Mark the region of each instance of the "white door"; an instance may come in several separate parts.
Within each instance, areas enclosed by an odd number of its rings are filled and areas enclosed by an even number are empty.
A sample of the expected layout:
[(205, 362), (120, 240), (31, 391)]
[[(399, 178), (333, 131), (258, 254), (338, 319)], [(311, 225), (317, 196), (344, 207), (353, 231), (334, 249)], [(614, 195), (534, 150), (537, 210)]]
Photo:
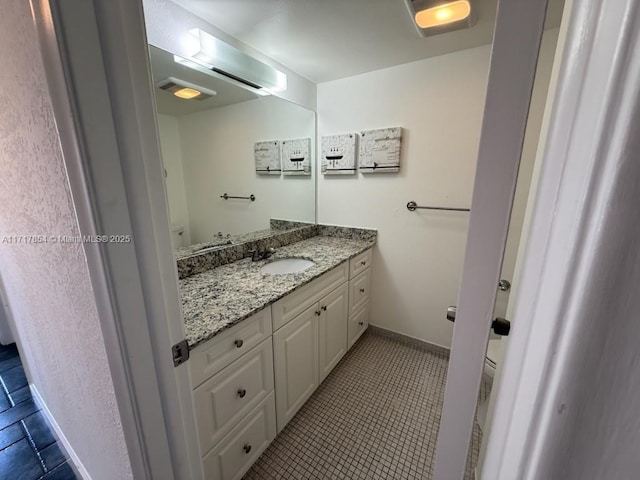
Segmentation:
[(318, 304), (314, 304), (273, 334), (274, 365), (277, 421), (278, 431), (279, 433), (318, 386)]
[(322, 382), (344, 355), (347, 350), (348, 308), (348, 284), (346, 281), (343, 285), (332, 292), (319, 302), (321, 314), (319, 318), (319, 382)]
[(457, 310), (434, 468), (434, 480), (455, 480), (464, 478), (466, 459), (476, 411), (478, 392), (484, 368), (485, 356), (495, 304), (497, 286), (499, 281), (528, 113), (546, 10), (546, 1), (534, 2), (527, 0), (501, 0), (498, 5), (484, 115), (479, 148), (462, 280), (457, 305)]

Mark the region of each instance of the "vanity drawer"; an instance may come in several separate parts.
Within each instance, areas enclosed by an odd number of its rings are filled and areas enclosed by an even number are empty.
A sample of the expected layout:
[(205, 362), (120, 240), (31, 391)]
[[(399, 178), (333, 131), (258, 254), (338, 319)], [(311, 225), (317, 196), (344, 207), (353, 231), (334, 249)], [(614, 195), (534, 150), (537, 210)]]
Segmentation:
[(256, 409), (233, 430), (214, 448), (203, 458), (204, 473), (207, 480), (240, 480), (246, 472), (276, 436), (275, 406), (274, 395), (270, 394)]
[(271, 335), (272, 331), (271, 314), (271, 309), (267, 307), (210, 340), (191, 351), (189, 364), (193, 387), (198, 386), (255, 346)]
[(364, 252), (358, 255), (350, 260), (349, 273), (349, 278), (352, 279), (366, 269), (370, 267), (372, 259), (372, 251), (373, 250), (369, 249)]
[(352, 315), (359, 309), (369, 300), (369, 296), (371, 279), (371, 269), (368, 268), (349, 282), (349, 315)]
[(348, 279), (348, 273), (349, 263), (345, 261), (341, 264), (313, 281), (279, 300), (272, 305), (273, 323), (273, 330), (276, 331), (323, 297), (339, 286)]
[(348, 328), (348, 348), (351, 348), (362, 334), (368, 328), (370, 315), (370, 303), (368, 300), (359, 310), (349, 317)]
[(208, 380), (194, 391), (194, 400), (200, 444), (202, 453), (206, 453), (227, 433), (272, 392), (274, 387), (272, 342), (270, 337), (257, 347)]

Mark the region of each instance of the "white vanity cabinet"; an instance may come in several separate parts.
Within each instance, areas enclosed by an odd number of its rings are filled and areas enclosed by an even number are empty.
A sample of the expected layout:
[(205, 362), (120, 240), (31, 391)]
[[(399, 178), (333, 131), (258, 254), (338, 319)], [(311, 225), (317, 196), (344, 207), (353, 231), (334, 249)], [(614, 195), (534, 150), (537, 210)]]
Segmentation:
[(199, 440), (206, 480), (239, 480), (276, 436), (292, 418), (365, 330), (369, 324), (371, 269), (371, 250), (367, 250), (292, 292), (261, 311), (197, 347), (191, 352), (190, 369)]
[(274, 359), (277, 423), (279, 432), (286, 425), (310, 396), (319, 384), (339, 361), (347, 351), (348, 287), (348, 261), (340, 265), (273, 304), (272, 309), (274, 321)]
[(315, 390), (319, 384), (318, 365), (318, 305), (314, 304), (273, 334), (277, 421), (278, 433), (283, 428)]
[(372, 250), (370, 249), (351, 259), (349, 267), (349, 310), (348, 333), (348, 349), (352, 346), (364, 332), (368, 328), (370, 315), (370, 300), (371, 268)]
[(331, 293), (321, 300), (319, 304), (321, 313), (318, 318), (319, 330), (319, 382), (322, 382), (330, 372), (338, 363), (347, 352), (348, 310), (348, 286), (346, 282)]
[(240, 479), (276, 435), (271, 309), (267, 308), (192, 350), (190, 361), (190, 373), (194, 387), (193, 396), (199, 440), (206, 480), (231, 480)]

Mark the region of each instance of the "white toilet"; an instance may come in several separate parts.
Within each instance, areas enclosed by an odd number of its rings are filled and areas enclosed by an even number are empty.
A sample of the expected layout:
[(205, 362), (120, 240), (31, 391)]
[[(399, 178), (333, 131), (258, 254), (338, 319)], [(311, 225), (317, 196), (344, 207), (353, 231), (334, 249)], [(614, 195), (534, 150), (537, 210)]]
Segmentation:
[(174, 250), (178, 248), (186, 246), (184, 238), (184, 227), (180, 225), (172, 225), (172, 243)]

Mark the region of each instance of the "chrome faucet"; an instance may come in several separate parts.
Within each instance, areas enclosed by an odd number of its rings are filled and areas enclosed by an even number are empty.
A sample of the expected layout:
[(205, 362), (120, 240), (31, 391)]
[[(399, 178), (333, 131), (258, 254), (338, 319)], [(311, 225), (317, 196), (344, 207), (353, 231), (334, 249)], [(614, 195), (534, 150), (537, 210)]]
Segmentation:
[(254, 250), (251, 250), (252, 256), (252, 261), (257, 261), (267, 259), (273, 255), (276, 251), (276, 249), (272, 247), (264, 248), (266, 249), (262, 250), (261, 251), (259, 247)]

